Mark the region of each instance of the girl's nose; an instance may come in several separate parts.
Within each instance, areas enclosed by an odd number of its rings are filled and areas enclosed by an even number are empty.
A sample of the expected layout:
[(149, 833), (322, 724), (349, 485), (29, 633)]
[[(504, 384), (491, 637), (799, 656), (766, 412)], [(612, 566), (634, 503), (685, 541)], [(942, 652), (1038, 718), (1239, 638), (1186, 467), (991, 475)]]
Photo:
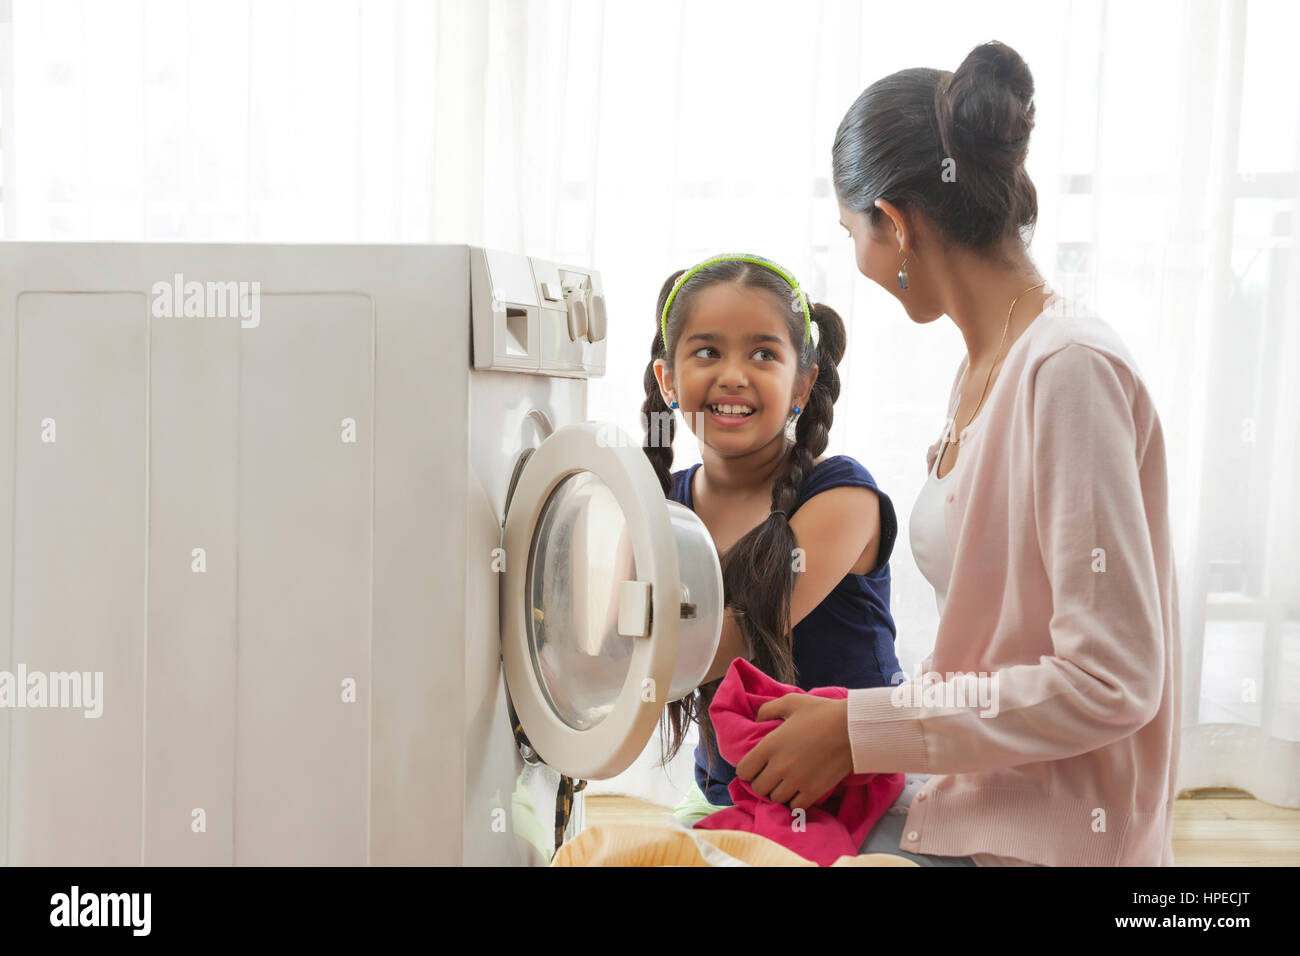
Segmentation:
[(747, 384), (747, 376), (744, 361), (740, 359), (729, 359), (720, 366), (718, 373), (718, 384), (743, 386)]

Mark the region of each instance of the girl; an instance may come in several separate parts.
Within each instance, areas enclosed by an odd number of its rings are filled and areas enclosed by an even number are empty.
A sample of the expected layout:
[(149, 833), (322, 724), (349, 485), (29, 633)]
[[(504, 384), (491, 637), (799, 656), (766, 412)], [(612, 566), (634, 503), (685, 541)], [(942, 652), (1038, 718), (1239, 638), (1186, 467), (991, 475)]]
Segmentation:
[[(735, 770), (719, 757), (707, 711), (719, 681), (735, 657), (744, 656), (773, 678), (807, 689), (818, 686), (881, 687), (902, 676), (894, 650), (895, 626), (890, 613), (890, 556), (897, 529), (893, 505), (864, 467), (848, 456), (823, 457), (840, 387), (837, 368), (846, 347), (843, 321), (828, 305), (809, 303), (787, 271), (760, 256), (719, 256), (668, 277), (659, 295), (643, 413), (651, 427), (646, 450), (668, 497), (693, 509), (711, 532), (721, 559), (727, 608), (719, 653), (699, 691), (668, 706), (665, 716), (673, 737), (664, 762), (677, 753), (691, 719), (701, 725), (695, 772), (696, 785), (675, 812), (687, 824), (732, 803), (727, 787)], [(676, 409), (699, 439), (703, 463), (672, 473)]]
[(1177, 593), (1170, 537), (1164, 443), (1153, 401), (1119, 336), (1099, 318), (1056, 304), (1027, 254), (1024, 234), (1037, 220), (1036, 193), (1024, 167), (1034, 114), (1032, 77), (1023, 59), (1007, 46), (994, 42), (973, 49), (955, 73), (911, 68), (869, 86), (845, 115), (833, 145), (833, 178), (843, 223), (853, 239), (857, 269), (895, 295), (911, 320), (921, 325), (948, 315), (968, 345), (949, 399), (949, 426), (927, 451), (929, 477), (910, 519), (913, 551), (942, 604), (938, 633), (924, 676), (889, 690), (854, 689), (843, 702), (789, 695), (761, 707), (758, 718), (785, 720), (743, 758), (737, 771), (758, 794), (798, 809), (851, 772), (900, 771), (917, 775), (863, 846), (941, 865), (1172, 865), (1171, 833), (1180, 730), (1180, 658)]

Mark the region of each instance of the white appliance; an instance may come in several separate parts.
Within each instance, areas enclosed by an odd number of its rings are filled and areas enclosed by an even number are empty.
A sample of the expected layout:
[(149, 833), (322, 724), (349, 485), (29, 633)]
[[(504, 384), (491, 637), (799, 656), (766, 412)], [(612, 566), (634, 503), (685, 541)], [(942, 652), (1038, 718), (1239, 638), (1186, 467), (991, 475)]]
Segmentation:
[[(717, 650), (723, 601), (719, 566), (708, 533), (692, 512), (666, 500), (638, 442), (586, 418), (586, 378), (603, 374), (607, 316), (596, 271), (463, 245), (162, 244), (2, 242), (0, 258), (0, 696), (0, 862), (22, 865), (491, 864), (547, 863), (555, 847), (555, 800), (562, 778), (606, 778), (624, 770), (648, 742), (665, 703), (698, 684)], [(582, 792), (577, 793), (564, 839), (582, 826)], [(533, 749), (517, 747), (509, 700)]]

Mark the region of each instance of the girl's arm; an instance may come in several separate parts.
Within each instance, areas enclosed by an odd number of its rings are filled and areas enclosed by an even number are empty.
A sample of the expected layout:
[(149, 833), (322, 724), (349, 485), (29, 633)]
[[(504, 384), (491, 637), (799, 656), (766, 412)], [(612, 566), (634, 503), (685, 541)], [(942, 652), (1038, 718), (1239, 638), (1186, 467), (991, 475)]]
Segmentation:
[(808, 499), (789, 521), (798, 547), (802, 552), (802, 570), (797, 572), (791, 599), (791, 628), (820, 604), (868, 551), (872, 568), (877, 562), (881, 533), (879, 498), (874, 491), (863, 487), (841, 486), (828, 489)]
[[(791, 628), (818, 606), (870, 548), (869, 560), (874, 567), (880, 544), (880, 517), (879, 500), (874, 491), (860, 487), (842, 486), (826, 490), (807, 500), (790, 520), (790, 526), (802, 555), (790, 555), (792, 563), (799, 558), (791, 600)], [(735, 657), (751, 659), (739, 625), (728, 606), (725, 616), (718, 652), (704, 683), (723, 677)]]
[(703, 684), (719, 679), (725, 675), (732, 661), (738, 657), (749, 660), (751, 656), (738, 623), (733, 615), (733, 610), (729, 605), (725, 611), (723, 625), (718, 650), (709, 672), (701, 682)]

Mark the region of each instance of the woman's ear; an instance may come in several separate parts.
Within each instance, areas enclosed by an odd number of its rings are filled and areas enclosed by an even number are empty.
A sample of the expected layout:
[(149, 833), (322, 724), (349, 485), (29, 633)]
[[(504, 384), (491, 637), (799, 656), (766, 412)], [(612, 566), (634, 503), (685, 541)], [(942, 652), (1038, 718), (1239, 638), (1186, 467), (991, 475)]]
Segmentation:
[(886, 200), (876, 199), (874, 205), (882, 210), (889, 220), (887, 235), (892, 234), (901, 252), (909, 249), (914, 238), (911, 234), (911, 227), (901, 210)]

